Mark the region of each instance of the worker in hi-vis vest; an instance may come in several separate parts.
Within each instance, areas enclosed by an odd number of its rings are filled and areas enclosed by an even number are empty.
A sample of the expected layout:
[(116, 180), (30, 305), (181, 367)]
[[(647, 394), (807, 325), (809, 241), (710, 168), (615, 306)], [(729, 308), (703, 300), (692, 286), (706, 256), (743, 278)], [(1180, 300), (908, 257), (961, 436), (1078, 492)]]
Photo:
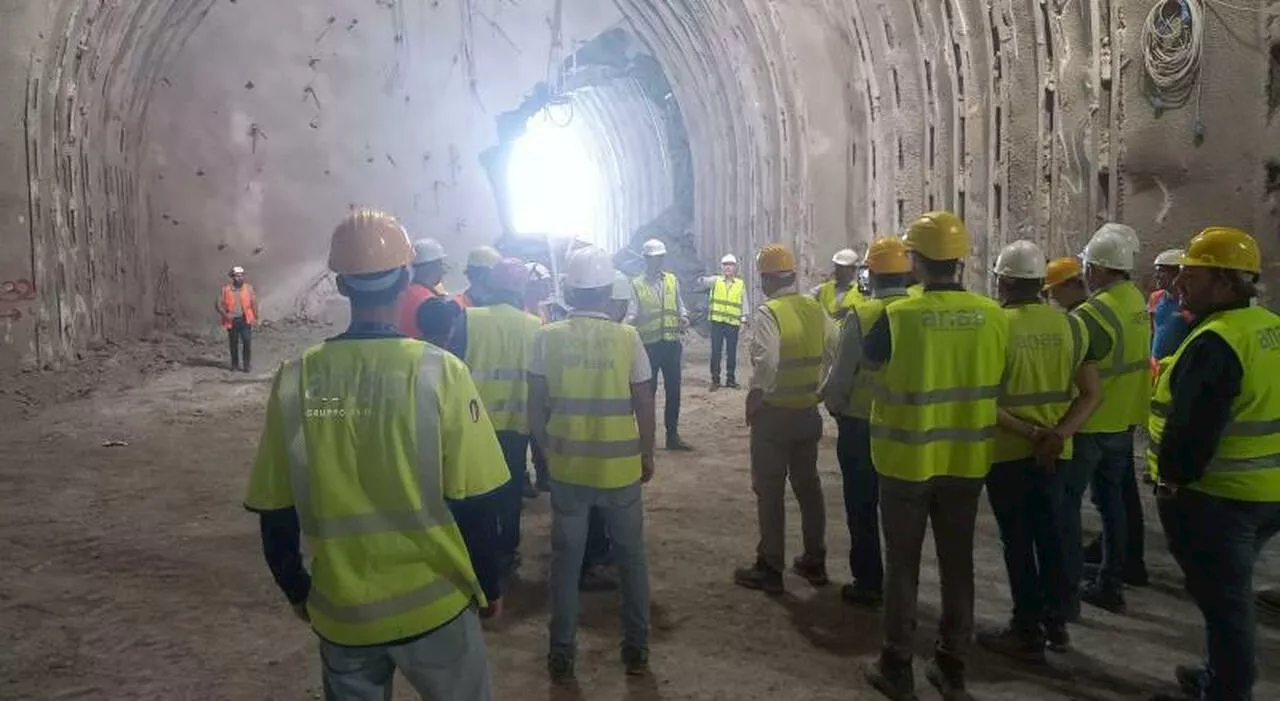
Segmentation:
[(1088, 298), (1088, 289), (1083, 277), (1083, 268), (1078, 259), (1074, 257), (1059, 257), (1047, 263), (1045, 282), (1042, 291), (1042, 297), (1065, 311), (1073, 311)]
[(633, 299), (625, 320), (639, 332), (650, 361), (653, 389), (656, 395), (658, 376), (662, 374), (665, 397), (664, 420), (666, 431), (666, 449), (676, 451), (689, 451), (693, 448), (680, 437), (678, 428), (681, 402), (683, 346), (681, 336), (689, 326), (688, 312), (682, 299), (678, 280), (674, 274), (663, 269), (667, 248), (660, 239), (650, 239), (644, 243), (642, 249), (646, 272), (632, 279)]
[[(300, 358), (285, 363), (275, 377), (267, 407), (265, 425), (245, 499), (246, 508), (259, 514), (264, 553), (274, 576), (299, 618), (309, 622), (319, 637), (326, 698), (341, 701), (391, 697), (392, 672), (398, 668), (418, 693), (427, 698), (487, 701), (492, 695), (477, 606), (496, 616), (502, 609), (492, 548), (494, 513), (489, 499), (509, 480), (493, 427), (465, 365), (449, 353), (398, 333), (399, 300), (409, 282), (412, 251), (405, 229), (390, 215), (359, 209), (349, 214), (333, 233), (329, 261), (340, 293), (351, 302), (351, 324), (346, 332), (305, 351)], [(312, 558), (310, 574), (304, 569), (299, 534), (306, 536)]]
[(722, 274), (699, 278), (699, 284), (708, 290), (708, 318), (711, 336), (710, 371), (713, 391), (721, 387), (721, 360), (725, 359), (725, 386), (731, 389), (739, 388), (736, 377), (738, 345), (741, 326), (747, 319), (746, 312), (748, 303), (745, 282), (738, 274), (738, 261), (734, 255), (727, 254), (721, 258)]
[(441, 244), (434, 239), (424, 238), (413, 242), (412, 280), (401, 299), (399, 326), (401, 333), (409, 337), (424, 339), (424, 334), (419, 323), (419, 312), (424, 302), (430, 299), (445, 296), (442, 280), (446, 270), (447, 257)]
[(1280, 529), (1280, 316), (1264, 307), (1252, 305), (1262, 267), (1257, 241), (1236, 228), (1210, 227), (1190, 240), (1173, 288), (1197, 323), (1177, 351), (1165, 360), (1150, 404), (1148, 466), (1157, 484), (1157, 507), (1170, 550), (1185, 575), (1185, 588), (1202, 612), (1206, 628), (1207, 665), (1177, 667), (1175, 676), (1185, 695), (1155, 697), (1157, 701), (1184, 699), (1251, 699), (1256, 677), (1254, 567), (1260, 553)]
[(244, 267), (234, 265), (229, 272), (230, 282), (223, 286), (215, 307), (219, 314), (222, 326), (227, 332), (230, 349), (230, 367), (232, 371), (242, 370), (247, 373), (251, 371), (251, 351), (252, 329), (259, 317), (257, 299), (252, 286), (246, 282)]
[(528, 389), (526, 376), (534, 336), (542, 324), (539, 318), (522, 310), (527, 273), (523, 263), (515, 259), (505, 259), (493, 267), (487, 275), (488, 294), (484, 302), (468, 308), (456, 321), (450, 337), (450, 351), (465, 361), (495, 429), (510, 472), (510, 482), (505, 486), (498, 522), (498, 547), (499, 569), (504, 577), (512, 574), (520, 567), (521, 515), (523, 504), (523, 484), (527, 477), (527, 457), (530, 443), (526, 404)]
[(910, 279), (911, 263), (905, 244), (897, 237), (885, 237), (872, 242), (863, 263), (870, 273), (870, 297), (856, 305), (843, 326), (836, 359), (823, 390), (824, 405), (836, 420), (838, 429), (837, 457), (842, 475), (844, 503), (851, 544), (849, 563), (853, 582), (842, 587), (841, 596), (846, 603), (857, 606), (876, 607), (881, 604), (883, 591), (883, 568), (878, 503), (879, 483), (871, 458), (870, 419), (873, 396), (883, 371), (866, 369), (861, 363), (863, 337), (883, 315), (886, 305), (909, 296), (906, 287)]
[(553, 682), (568, 682), (574, 678), (581, 569), (592, 507), (598, 507), (604, 518), (621, 579), (622, 660), (628, 674), (644, 674), (649, 668), (649, 583), (643, 531), (642, 484), (652, 479), (655, 423), (650, 365), (637, 330), (612, 320), (614, 271), (610, 254), (592, 245), (571, 253), (566, 262), (566, 301), (572, 310), (567, 319), (547, 325), (536, 333), (530, 365), (529, 421), (534, 438), (544, 447), (550, 473), (552, 505), (550, 587), (551, 610), (548, 670)]
[(816, 299), (827, 314), (838, 322), (842, 322), (855, 305), (863, 300), (857, 285), (858, 267), (858, 255), (854, 250), (847, 248), (835, 253), (832, 258), (833, 269), (832, 278), (810, 290), (810, 294)]
[(942, 583), (940, 628), (934, 656), (926, 669), (928, 679), (948, 701), (966, 699), (964, 657), (973, 629), (974, 581), (973, 547), (978, 503), (992, 461), (997, 424), (997, 404), (1008, 344), (1008, 318), (992, 299), (965, 290), (959, 280), (965, 259), (970, 255), (970, 236), (963, 222), (951, 212), (925, 213), (911, 225), (904, 241), (910, 251), (914, 272), (925, 288), (922, 295), (893, 302), (866, 335), (863, 351), (866, 368), (883, 368), (882, 382), (873, 401), (870, 432), (872, 459), (880, 478), (880, 506), (885, 548), (884, 647), (878, 662), (865, 671), (869, 683), (892, 699), (915, 699), (912, 666), (921, 552), (927, 526), (931, 524)]
[(991, 473), (986, 477), (987, 495), (999, 529), (1013, 605), (1008, 625), (976, 634), (978, 643), (991, 651), (1034, 662), (1044, 662), (1046, 645), (1056, 652), (1066, 652), (1070, 642), (1068, 627), (1075, 584), (1068, 577), (1061, 533), (1065, 495), (1063, 476), (1072, 454), (1072, 438), (1103, 399), (1097, 364), (1084, 358), (1089, 339), (1084, 324), (1078, 318), (1043, 302), (1040, 295), (1047, 275), (1045, 253), (1032, 241), (1018, 240), (1002, 249), (994, 266), (998, 298), (1008, 317), (1009, 339), (1004, 385), (999, 400), (999, 424)]
[(1070, 510), (1079, 509), (1086, 484), (1101, 517), (1103, 546), (1100, 565), (1085, 567), (1079, 545), (1082, 536), (1072, 528), (1066, 538), (1071, 576), (1080, 578), (1079, 600), (1119, 614), (1126, 609), (1124, 586), (1143, 586), (1148, 582), (1143, 553), (1144, 528), (1134, 460), (1134, 428), (1147, 418), (1151, 388), (1150, 363), (1151, 331), (1145, 296), (1131, 279), (1138, 242), (1137, 232), (1127, 226), (1108, 222), (1092, 236), (1080, 256), (1090, 297), (1072, 311), (1088, 328), (1092, 356), (1097, 357), (1103, 384), (1103, 401), (1076, 437), (1074, 457), (1068, 467), (1067, 490)]
[(800, 507), (804, 552), (793, 560), (793, 570), (816, 587), (827, 584), (825, 537), (825, 508), (817, 466), (818, 444), (822, 435), (822, 420), (818, 410), (821, 379), (833, 361), (838, 338), (836, 326), (815, 300), (798, 292), (794, 254), (782, 244), (770, 244), (761, 249), (756, 260), (762, 290), (768, 300), (755, 310), (750, 354), (753, 370), (745, 406), (745, 419), (750, 428), (750, 459), (752, 484), (756, 497), (760, 537), (754, 565), (735, 571), (734, 578), (737, 585), (778, 595), (784, 591), (786, 486), (789, 480)]

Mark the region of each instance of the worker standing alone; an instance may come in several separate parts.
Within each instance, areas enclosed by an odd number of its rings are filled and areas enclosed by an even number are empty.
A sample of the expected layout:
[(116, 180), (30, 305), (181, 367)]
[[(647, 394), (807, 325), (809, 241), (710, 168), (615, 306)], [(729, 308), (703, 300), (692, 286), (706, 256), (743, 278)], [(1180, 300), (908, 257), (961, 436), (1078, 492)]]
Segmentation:
[(751, 349), (753, 372), (746, 401), (745, 418), (751, 428), (750, 457), (753, 489), (756, 495), (760, 536), (755, 565), (735, 571), (734, 579), (738, 585), (776, 595), (784, 590), (782, 573), (785, 567), (785, 511), (786, 483), (789, 479), (800, 506), (805, 551), (793, 561), (794, 571), (817, 587), (828, 583), (825, 561), (825, 508), (817, 466), (818, 444), (822, 434), (822, 420), (818, 411), (820, 383), (824, 369), (831, 366), (838, 338), (836, 328), (816, 301), (797, 292), (794, 256), (788, 248), (779, 244), (765, 246), (756, 258), (766, 302), (755, 311)]
[(523, 503), (522, 486), (525, 478), (529, 441), (529, 429), (527, 417), (528, 363), (534, 337), (541, 325), (539, 318), (521, 310), (527, 273), (523, 263), (514, 259), (507, 259), (494, 266), (488, 275), (488, 304), (470, 307), (457, 320), (450, 338), (450, 350), (465, 361), (495, 429), (510, 473), (510, 480), (504, 488), (503, 504), (498, 520), (499, 569), (504, 575), (514, 572), (520, 565), (520, 520)]
[(858, 256), (856, 252), (847, 248), (839, 251), (832, 257), (833, 271), (833, 278), (814, 288), (810, 293), (819, 303), (830, 317), (841, 322), (857, 303), (862, 302), (862, 297), (857, 288)]
[[(319, 636), (325, 697), (332, 701), (391, 698), (393, 674), (398, 668), (421, 696), (434, 699), (489, 701), (491, 692), (483, 639), (475, 606), (487, 606), (491, 614), (502, 610), (492, 552), (492, 513), (487, 497), (508, 480), (494, 431), (464, 364), (449, 353), (398, 334), (399, 299), (409, 281), (410, 243), (401, 224), (389, 215), (361, 210), (351, 213), (333, 233), (328, 267), (337, 274), (338, 289), (351, 303), (351, 326), (344, 334), (306, 350), (301, 358), (284, 364), (275, 378), (244, 506), (259, 514), (264, 553), (274, 576), (299, 618), (309, 622)], [(304, 568), (299, 533), (306, 535), (312, 557), (310, 576)]]
[(548, 670), (553, 681), (562, 682), (574, 679), (580, 578), (592, 507), (598, 507), (604, 516), (621, 580), (622, 618), (622, 660), (628, 674), (643, 674), (648, 670), (649, 586), (643, 532), (642, 485), (653, 477), (654, 409), (648, 360), (637, 331), (610, 319), (614, 278), (611, 255), (593, 245), (571, 253), (566, 263), (567, 303), (573, 309), (568, 318), (541, 328), (536, 335), (530, 366), (529, 420), (533, 435), (545, 450), (551, 477), (552, 545)]
[(878, 662), (866, 671), (869, 683), (894, 701), (915, 699), (911, 654), (916, 625), (920, 561), (926, 527), (932, 527), (942, 585), (940, 631), (926, 676), (947, 701), (966, 701), (964, 658), (973, 627), (974, 583), (974, 536), (979, 497), (991, 466), (997, 422), (997, 404), (1008, 344), (1008, 320), (1002, 310), (989, 297), (965, 291), (957, 279), (970, 252), (970, 236), (961, 219), (949, 212), (931, 212), (914, 221), (905, 238), (916, 276), (925, 285), (923, 295), (893, 302), (868, 333), (863, 348), (867, 368), (884, 367), (883, 382), (872, 405), (871, 456), (880, 478), (880, 505), (885, 541), (884, 649)]
[(229, 272), (230, 282), (223, 287), (216, 306), (223, 327), (227, 333), (230, 349), (230, 367), (232, 371), (242, 370), (247, 373), (251, 371), (251, 353), (252, 327), (257, 323), (258, 315), (257, 299), (252, 286), (245, 279), (245, 269), (235, 265)]
[(882, 601), (883, 575), (878, 501), (879, 483), (871, 458), (870, 419), (873, 396), (883, 370), (872, 370), (861, 366), (863, 336), (883, 315), (887, 304), (906, 297), (911, 264), (905, 244), (897, 236), (876, 240), (869, 248), (864, 262), (870, 273), (871, 298), (856, 305), (841, 332), (838, 354), (823, 390), (824, 403), (836, 420), (838, 428), (837, 456), (843, 480), (843, 494), (851, 543), (849, 561), (853, 582), (841, 588), (842, 599), (851, 605), (878, 606)]
[(738, 345), (741, 326), (746, 320), (747, 301), (744, 282), (738, 275), (738, 261), (734, 255), (727, 254), (721, 258), (722, 275), (701, 278), (700, 282), (709, 289), (708, 318), (711, 330), (711, 348), (710, 363), (712, 391), (721, 387), (721, 359), (725, 358), (726, 386), (731, 389), (738, 388), (736, 376)]
[(664, 419), (666, 433), (666, 446), (668, 450), (689, 451), (693, 448), (683, 440), (678, 431), (681, 404), (683, 347), (681, 335), (689, 326), (688, 312), (683, 302), (677, 277), (663, 268), (667, 250), (665, 244), (656, 238), (644, 242), (642, 249), (646, 271), (633, 279), (633, 301), (628, 310), (627, 321), (636, 328), (645, 347), (651, 366), (653, 389), (656, 394), (658, 375), (662, 374), (665, 396)]
[(1004, 388), (999, 399), (999, 421), (993, 466), (986, 480), (987, 494), (999, 528), (1013, 605), (1008, 627), (978, 633), (977, 642), (991, 651), (1042, 663), (1046, 644), (1056, 652), (1065, 652), (1070, 642), (1067, 623), (1071, 615), (1074, 583), (1069, 579), (1062, 544), (1062, 529), (1065, 492), (1062, 481), (1065, 462), (1072, 457), (1072, 438), (1102, 399), (1097, 363), (1086, 361), (1087, 331), (1079, 319), (1040, 301), (1046, 273), (1046, 259), (1040, 248), (1031, 241), (1019, 240), (1003, 248), (994, 267), (999, 299), (1009, 319), (1009, 341)]
[(1256, 678), (1256, 617), (1253, 575), (1258, 556), (1280, 529), (1280, 341), (1280, 317), (1264, 307), (1251, 306), (1262, 266), (1257, 242), (1242, 230), (1211, 226), (1190, 241), (1174, 286), (1184, 305), (1199, 321), (1161, 374), (1151, 401), (1149, 467), (1157, 482), (1158, 510), (1171, 552), (1185, 575), (1185, 587), (1204, 615), (1207, 662), (1203, 667), (1179, 667), (1175, 674), (1184, 694), (1155, 696), (1153, 701), (1198, 700), (1249, 701)]

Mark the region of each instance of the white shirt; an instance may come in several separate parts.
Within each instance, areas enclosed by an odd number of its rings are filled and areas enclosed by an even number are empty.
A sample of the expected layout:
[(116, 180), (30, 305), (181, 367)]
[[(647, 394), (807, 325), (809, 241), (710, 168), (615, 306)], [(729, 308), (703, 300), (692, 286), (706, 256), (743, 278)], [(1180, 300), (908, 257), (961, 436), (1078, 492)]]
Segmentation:
[[(657, 281), (651, 281), (647, 275), (640, 276), (641, 283), (647, 285), (659, 301), (660, 308), (665, 305), (665, 296), (666, 290), (664, 282), (665, 272), (658, 277)], [(626, 324), (633, 325), (638, 312), (638, 300), (633, 286), (631, 290), (631, 295), (624, 320)], [(676, 306), (679, 317), (683, 320), (688, 318), (688, 311), (683, 302), (678, 277), (675, 281), (676, 299)]]
[[(710, 291), (714, 286), (718, 280), (725, 279), (724, 275), (716, 275), (712, 276), (706, 276), (698, 278), (698, 282), (702, 289)], [(746, 322), (748, 317), (747, 312), (750, 308), (749, 299), (748, 297), (749, 293), (744, 280), (743, 282), (742, 313), (739, 321)], [(742, 280), (739, 276), (734, 276), (733, 281)]]
[[(630, 383), (634, 385), (643, 384), (649, 382), (653, 376), (647, 353), (637, 334), (636, 336), (630, 372)], [(546, 376), (545, 349), (546, 335), (538, 334), (535, 338), (529, 363), (529, 373), (533, 375)], [(599, 312), (581, 311), (571, 311), (568, 316), (572, 318), (576, 317), (602, 319), (612, 321), (608, 315)]]
[[(755, 309), (751, 324), (753, 331), (748, 348), (749, 356), (753, 365), (753, 371), (748, 387), (750, 391), (759, 390), (768, 393), (775, 389), (778, 364), (780, 359), (780, 332), (775, 317), (763, 304)], [(822, 369), (820, 377), (823, 382), (833, 363), (838, 349), (839, 337), (838, 329), (832, 320), (824, 314), (824, 343)], [(769, 299), (773, 299), (790, 294), (798, 294), (798, 288), (793, 284), (774, 293)]]

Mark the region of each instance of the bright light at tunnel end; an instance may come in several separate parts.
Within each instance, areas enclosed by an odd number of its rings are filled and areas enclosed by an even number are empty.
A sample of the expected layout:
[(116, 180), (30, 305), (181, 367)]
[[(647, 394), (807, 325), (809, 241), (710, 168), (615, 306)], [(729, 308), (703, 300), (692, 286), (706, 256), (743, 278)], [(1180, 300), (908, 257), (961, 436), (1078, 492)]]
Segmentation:
[(548, 234), (554, 236), (577, 236), (596, 241), (600, 224), (602, 178), (596, 160), (591, 156), (588, 132), (572, 115), (571, 108), (554, 107), (535, 114), (528, 122), (526, 132), (512, 144), (507, 167), (507, 189), (512, 227), (519, 234)]

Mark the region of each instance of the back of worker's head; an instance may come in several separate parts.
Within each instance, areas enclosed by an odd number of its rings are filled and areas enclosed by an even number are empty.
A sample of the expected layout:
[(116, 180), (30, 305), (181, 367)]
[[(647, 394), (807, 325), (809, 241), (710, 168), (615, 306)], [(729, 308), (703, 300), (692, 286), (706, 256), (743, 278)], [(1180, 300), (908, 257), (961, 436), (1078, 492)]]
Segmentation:
[(490, 302), (506, 304), (518, 307), (522, 306), (524, 293), (529, 280), (528, 271), (523, 262), (514, 258), (508, 258), (501, 261), (492, 268), (489, 274), (488, 285), (490, 292)]
[(762, 290), (768, 295), (794, 284), (796, 280), (796, 263), (794, 255), (786, 245), (774, 243), (765, 246), (757, 253), (756, 266), (760, 276)]
[(970, 235), (963, 221), (953, 213), (944, 210), (923, 214), (913, 222), (903, 240), (906, 247), (910, 252), (913, 265), (912, 272), (918, 280), (925, 283), (954, 282), (963, 266), (963, 260), (969, 255), (971, 243)]
[(388, 306), (396, 303), (409, 282), (410, 276), (408, 267), (414, 255), (407, 232), (396, 218), (383, 212), (365, 209), (351, 211), (336, 228), (332, 236), (329, 263), (330, 270), (336, 273), (339, 292), (349, 299), (353, 307), (358, 309)]
[(591, 311), (609, 314), (616, 275), (612, 258), (605, 250), (595, 246), (586, 246), (571, 252), (567, 258), (565, 275), (566, 299), (570, 307), (576, 310)]
[(1044, 298), (1054, 302), (1064, 309), (1070, 309), (1087, 297), (1087, 290), (1082, 276), (1083, 269), (1079, 260), (1074, 257), (1061, 257), (1050, 260), (1046, 267), (1045, 280), (1041, 292)]
[(1090, 290), (1095, 291), (1115, 281), (1130, 279), (1134, 266), (1135, 257), (1140, 244), (1136, 231), (1128, 226), (1112, 222), (1108, 222), (1098, 229), (1089, 240), (1080, 256), (1083, 266), (1084, 278)]
[(869, 272), (872, 290), (881, 290), (907, 287), (911, 282), (911, 274), (912, 265), (906, 245), (899, 237), (881, 237), (872, 243), (866, 253), (863, 263)]
[(1017, 240), (1002, 248), (992, 272), (997, 276), (997, 293), (1002, 303), (1035, 301), (1039, 299), (1047, 273), (1047, 262), (1043, 251), (1033, 242), (1026, 240)]
[(623, 273), (616, 270), (610, 296), (612, 304), (611, 317), (614, 321), (621, 322), (625, 317), (632, 293), (632, 287), (630, 279)]
[(463, 312), (455, 301), (439, 297), (430, 297), (423, 302), (418, 311), (418, 325), (425, 341), (442, 348), (448, 348), (453, 327), (457, 319)]

